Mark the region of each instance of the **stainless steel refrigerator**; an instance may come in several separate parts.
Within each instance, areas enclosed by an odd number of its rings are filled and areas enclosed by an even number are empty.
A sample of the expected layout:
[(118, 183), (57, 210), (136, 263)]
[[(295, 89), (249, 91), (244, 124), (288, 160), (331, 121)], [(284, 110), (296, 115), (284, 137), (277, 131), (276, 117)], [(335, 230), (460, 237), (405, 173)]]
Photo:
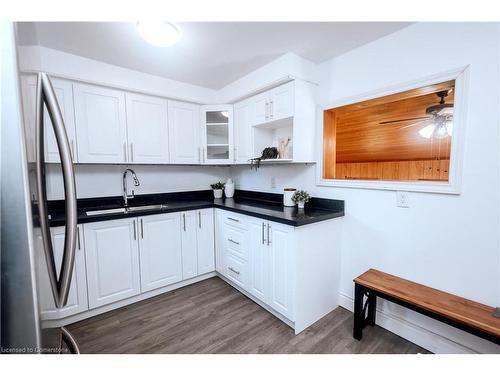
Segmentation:
[[(35, 161), (28, 162), (23, 120), (15, 37), (15, 26), (11, 23), (0, 23), (1, 105), (1, 173), (0, 177), (1, 201), (1, 237), (0, 260), (1, 270), (0, 349), (2, 353), (79, 353), (78, 345), (67, 329), (43, 320), (40, 313), (37, 272), (47, 272), (54, 305), (59, 308), (66, 306), (75, 262), (77, 221), (76, 188), (70, 147), (63, 120), (50, 79), (45, 73), (38, 73), (36, 100)], [(65, 230), (64, 251), (61, 264), (56, 265), (48, 220), (44, 149), (44, 131), (53, 131), (57, 142), (62, 169), (65, 197)], [(35, 265), (37, 256), (43, 256), (47, 266), (41, 269)], [(44, 125), (44, 110), (50, 117), (51, 129)]]

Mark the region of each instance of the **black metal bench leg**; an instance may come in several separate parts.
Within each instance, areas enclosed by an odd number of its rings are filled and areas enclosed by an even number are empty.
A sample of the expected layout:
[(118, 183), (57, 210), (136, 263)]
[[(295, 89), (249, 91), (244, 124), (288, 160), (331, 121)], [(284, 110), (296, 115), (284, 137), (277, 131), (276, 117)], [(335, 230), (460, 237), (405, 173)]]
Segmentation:
[(354, 309), (353, 337), (357, 340), (361, 340), (362, 336), (362, 330), (364, 326), (363, 305), (364, 288), (357, 284), (355, 284)]
[(372, 291), (371, 290), (368, 294), (368, 305), (367, 310), (368, 308), (367, 319), (366, 323), (372, 326), (376, 325), (375, 324), (376, 310), (376, 302), (377, 302), (376, 298), (376, 294)]

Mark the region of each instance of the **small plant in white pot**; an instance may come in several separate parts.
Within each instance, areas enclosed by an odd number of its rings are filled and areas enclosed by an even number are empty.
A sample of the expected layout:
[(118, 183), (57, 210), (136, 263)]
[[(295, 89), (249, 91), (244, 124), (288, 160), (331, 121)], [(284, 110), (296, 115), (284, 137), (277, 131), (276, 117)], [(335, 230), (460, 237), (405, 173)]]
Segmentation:
[(298, 204), (298, 208), (301, 209), (303, 209), (305, 205), (305, 203), (309, 201), (311, 197), (310, 196), (307, 192), (303, 190), (298, 190), (300, 191), (296, 191), (291, 198), (294, 203)]
[(211, 185), (212, 190), (213, 188), (214, 198), (218, 199), (222, 198), (224, 186), (224, 183), (223, 183), (219, 181), (219, 182), (212, 184)]

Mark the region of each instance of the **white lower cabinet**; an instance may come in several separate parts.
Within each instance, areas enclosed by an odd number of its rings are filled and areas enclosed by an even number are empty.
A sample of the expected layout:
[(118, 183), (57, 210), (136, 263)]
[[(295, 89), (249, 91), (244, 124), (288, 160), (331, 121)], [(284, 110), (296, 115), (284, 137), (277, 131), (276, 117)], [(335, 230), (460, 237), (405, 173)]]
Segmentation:
[(181, 248), (180, 217), (179, 213), (170, 213), (168, 214), (146, 216), (139, 218), (139, 227), (140, 237), (139, 241), (140, 257), (141, 281), (141, 292), (146, 292), (151, 290), (178, 282), (182, 280), (182, 259)]
[[(37, 236), (36, 252), (37, 280), (37, 285), (39, 292), (39, 300), (42, 319), (46, 320), (59, 319), (88, 310), (86, 277), (85, 262), (85, 251), (81, 236), (81, 226), (78, 226), (78, 233), (75, 261), (70, 289), (66, 306), (59, 309), (55, 308), (55, 303), (50, 284), (43, 248), (41, 235)], [(65, 227), (52, 227), (51, 232), (55, 263), (58, 274), (60, 273), (64, 249)]]
[(183, 280), (189, 279), (215, 270), (214, 239), (214, 226), (213, 209), (206, 209), (181, 212), (181, 232), (182, 254), (182, 275)]
[(84, 225), (84, 232), (86, 256), (89, 307), (93, 308), (101, 306), (136, 295), (140, 293), (139, 258), (137, 228), (137, 219), (133, 218), (90, 223)]
[(208, 209), (197, 210), (198, 221), (197, 232), (197, 252), (198, 274), (204, 274), (215, 270), (215, 259), (214, 248), (215, 244), (214, 235), (214, 213), (212, 208)]
[(217, 257), (218, 270), (231, 281), (291, 321), (294, 319), (293, 298), (293, 278), (292, 265), (294, 249), (292, 243), (293, 227), (248, 216), (219, 211), (217, 215), (222, 234), (218, 232)]
[(197, 224), (196, 211), (181, 212), (181, 217), (182, 261), (182, 276), (183, 280), (192, 278), (198, 275), (197, 252), (197, 243), (196, 228)]

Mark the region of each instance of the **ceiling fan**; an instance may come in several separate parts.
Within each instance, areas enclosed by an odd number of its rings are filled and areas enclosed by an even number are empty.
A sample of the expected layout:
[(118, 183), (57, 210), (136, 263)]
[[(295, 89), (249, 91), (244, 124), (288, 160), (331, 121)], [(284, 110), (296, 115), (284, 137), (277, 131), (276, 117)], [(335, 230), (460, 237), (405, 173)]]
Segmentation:
[(420, 120), (422, 120), (409, 125), (401, 127), (400, 129), (404, 129), (409, 127), (427, 125), (418, 131), (420, 135), (425, 138), (444, 138), (452, 135), (453, 117), (453, 104), (449, 104), (445, 103), (445, 98), (453, 91), (453, 87), (451, 89), (438, 92), (436, 94), (440, 99), (439, 103), (426, 108), (426, 112), (427, 116), (410, 118), (388, 121), (379, 122), (379, 124), (389, 124)]

